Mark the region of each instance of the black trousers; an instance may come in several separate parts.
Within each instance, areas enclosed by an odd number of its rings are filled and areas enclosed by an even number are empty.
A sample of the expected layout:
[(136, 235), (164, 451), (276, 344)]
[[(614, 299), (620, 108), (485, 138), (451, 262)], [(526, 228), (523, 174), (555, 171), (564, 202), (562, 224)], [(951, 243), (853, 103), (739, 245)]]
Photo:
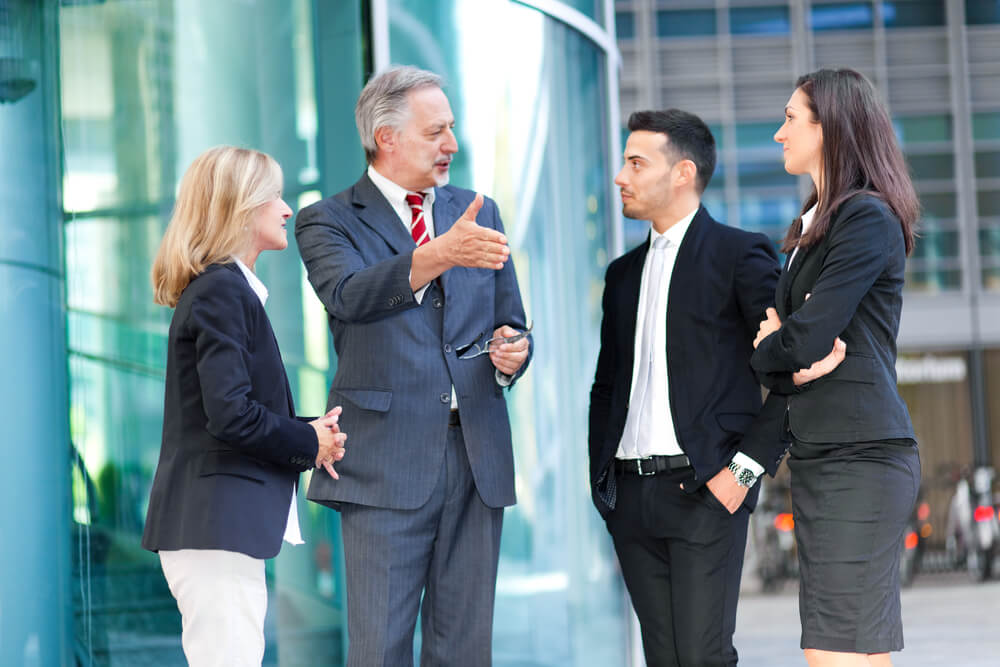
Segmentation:
[(731, 515), (705, 486), (690, 494), (680, 488), (682, 482), (693, 485), (693, 471), (688, 468), (652, 476), (622, 474), (617, 477), (618, 494), (616, 508), (607, 516), (607, 527), (613, 539), (625, 582), (640, 623), (644, 651), (648, 667), (704, 667), (737, 665), (737, 653), (732, 642), (749, 515), (745, 506)]

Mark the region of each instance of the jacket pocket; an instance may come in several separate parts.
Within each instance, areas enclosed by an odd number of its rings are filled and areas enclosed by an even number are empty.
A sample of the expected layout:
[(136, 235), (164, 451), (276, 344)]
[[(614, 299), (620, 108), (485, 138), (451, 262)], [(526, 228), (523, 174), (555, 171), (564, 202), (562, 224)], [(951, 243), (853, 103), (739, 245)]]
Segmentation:
[(199, 474), (200, 478), (215, 475), (225, 475), (243, 478), (263, 484), (265, 480), (266, 474), (260, 463), (235, 451), (229, 450), (216, 450), (207, 452), (202, 458)]
[(823, 379), (874, 384), (876, 381), (875, 358), (870, 356), (848, 353), (838, 367)]
[(343, 397), (357, 407), (366, 410), (381, 412), (388, 412), (391, 405), (393, 392), (391, 390), (350, 388), (346, 388), (335, 387), (331, 390), (335, 394)]

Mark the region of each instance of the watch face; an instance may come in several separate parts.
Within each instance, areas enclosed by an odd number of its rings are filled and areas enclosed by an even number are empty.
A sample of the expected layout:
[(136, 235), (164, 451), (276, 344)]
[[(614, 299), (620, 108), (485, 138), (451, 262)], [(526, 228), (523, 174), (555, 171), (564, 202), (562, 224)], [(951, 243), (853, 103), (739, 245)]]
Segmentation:
[(740, 472), (738, 476), (738, 483), (743, 486), (748, 487), (752, 485), (754, 481), (754, 475), (752, 471), (748, 469), (744, 468)]

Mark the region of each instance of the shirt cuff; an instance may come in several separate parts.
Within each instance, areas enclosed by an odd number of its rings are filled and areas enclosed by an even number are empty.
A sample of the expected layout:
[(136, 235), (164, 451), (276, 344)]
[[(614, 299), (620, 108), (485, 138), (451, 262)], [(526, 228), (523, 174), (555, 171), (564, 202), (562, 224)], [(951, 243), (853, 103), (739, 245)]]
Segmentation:
[[(415, 291), (414, 292), (414, 296), (415, 300), (418, 304), (422, 304), (422, 299), (430, 283), (427, 283), (422, 287)], [(408, 281), (412, 281), (412, 269), (408, 276)]]
[(502, 387), (508, 387), (512, 384), (513, 376), (507, 375), (503, 373), (497, 369), (495, 372), (495, 378), (498, 385)]
[(749, 470), (754, 474), (755, 478), (759, 478), (765, 471), (764, 467), (760, 465), (757, 461), (746, 455), (741, 452), (737, 452), (734, 456), (732, 460), (740, 466)]

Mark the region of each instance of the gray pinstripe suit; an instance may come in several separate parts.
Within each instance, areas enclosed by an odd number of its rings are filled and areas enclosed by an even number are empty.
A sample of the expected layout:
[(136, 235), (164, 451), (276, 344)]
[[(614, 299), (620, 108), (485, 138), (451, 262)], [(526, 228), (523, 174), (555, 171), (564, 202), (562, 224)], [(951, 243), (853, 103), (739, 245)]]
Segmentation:
[[(326, 308), (339, 362), (328, 404), (343, 404), (340, 426), (349, 436), (348, 454), (337, 465), (340, 481), (314, 475), (307, 498), (341, 510), (348, 583), (350, 665), (408, 664), (412, 657), (412, 634), (421, 591), (426, 584), (422, 614), (424, 663), (488, 664), (494, 587), (503, 507), (515, 503), (511, 434), (506, 404), (488, 356), (459, 360), (457, 350), (488, 337), (504, 323), (523, 330), (525, 317), (512, 261), (499, 271), (456, 267), (444, 272), (417, 303), (408, 282), (414, 242), (385, 198), (365, 174), (353, 187), (300, 211), (296, 224), (296, 238), (313, 287)], [(433, 216), (437, 236), (445, 232), (475, 197), (472, 191), (447, 186), (436, 188)], [(477, 220), (479, 224), (503, 231), (495, 202), (487, 198)], [(451, 386), (456, 392), (462, 425), (449, 427)]]

